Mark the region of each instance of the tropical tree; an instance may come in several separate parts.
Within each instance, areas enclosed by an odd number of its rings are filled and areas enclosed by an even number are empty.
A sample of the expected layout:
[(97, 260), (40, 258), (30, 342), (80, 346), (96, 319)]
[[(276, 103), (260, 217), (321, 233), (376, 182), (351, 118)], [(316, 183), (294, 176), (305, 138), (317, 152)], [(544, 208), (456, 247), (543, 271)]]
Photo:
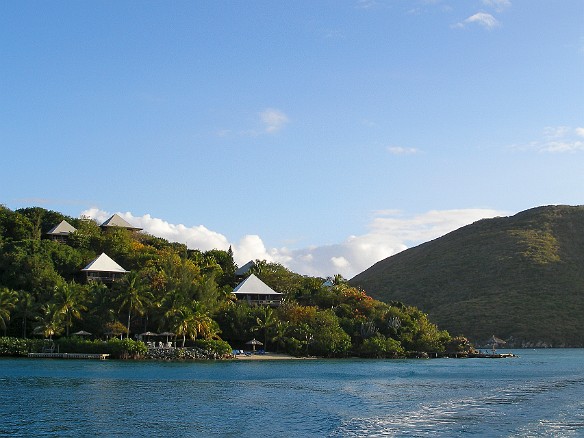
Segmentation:
[(194, 296), (195, 300), (203, 305), (207, 309), (213, 310), (217, 308), (219, 304), (219, 298), (223, 295), (219, 289), (215, 280), (215, 275), (216, 274), (212, 273), (207, 275), (203, 275), (196, 288)]
[(135, 272), (130, 272), (125, 276), (121, 286), (120, 294), (118, 295), (118, 299), (120, 310), (127, 310), (128, 314), (127, 327), (127, 338), (129, 338), (132, 313), (143, 315), (153, 297), (151, 293), (144, 288), (137, 273)]
[(18, 300), (18, 294), (14, 291), (7, 288), (2, 288), (0, 291), (0, 327), (4, 330), (4, 334), (6, 335), (7, 323), (10, 319), (11, 312), (15, 307)]
[(268, 350), (267, 349), (269, 331), (276, 325), (277, 321), (276, 317), (272, 308), (268, 307), (263, 307), (260, 311), (260, 316), (255, 319), (257, 324), (254, 328), (254, 330), (262, 330), (264, 335), (264, 349)]
[(199, 303), (194, 303), (193, 307), (184, 305), (170, 310), (166, 316), (170, 319), (172, 330), (179, 336), (183, 337), (182, 346), (185, 347), (186, 336), (193, 340), (200, 336), (204, 338), (211, 338), (217, 335), (219, 331), (217, 323), (210, 318)]
[(182, 347), (186, 346), (185, 345), (187, 335), (190, 339), (195, 339), (197, 334), (195, 324), (194, 316), (192, 310), (185, 306), (181, 306), (177, 308), (173, 308), (166, 312), (165, 316), (169, 319), (171, 328), (177, 336), (182, 336)]
[(120, 322), (118, 321), (111, 321), (105, 324), (104, 324), (102, 329), (107, 336), (111, 335), (115, 337), (120, 336), (120, 339), (122, 339), (123, 334), (126, 333), (126, 326)]
[(217, 313), (216, 317), (222, 330), (222, 333), (225, 338), (235, 343), (242, 343), (250, 338), (253, 328), (256, 323), (256, 317), (254, 313), (254, 309), (245, 303), (239, 303), (233, 305), (225, 306)]
[(27, 332), (28, 322), (35, 310), (38, 310), (38, 305), (33, 294), (25, 291), (20, 291), (18, 294), (18, 300), (16, 309), (18, 313), (22, 319), (22, 334), (23, 338), (27, 338)]
[(69, 330), (73, 323), (73, 318), (77, 319), (81, 319), (81, 312), (86, 311), (87, 310), (86, 301), (87, 301), (85, 288), (77, 283), (71, 282), (69, 283), (63, 283), (55, 287), (55, 293), (54, 298), (59, 310), (58, 311), (64, 316), (66, 332), (66, 337), (69, 337)]
[(278, 263), (273, 263), (264, 261), (256, 260), (254, 267), (252, 267), (250, 271), (260, 278), (264, 282), (273, 289), (281, 293), (286, 294), (286, 299), (295, 296), (297, 292), (303, 288), (304, 281), (304, 277), (291, 271)]
[(62, 333), (62, 318), (63, 316), (58, 305), (54, 303), (47, 303), (41, 307), (42, 313), (37, 319), (39, 321), (39, 325), (34, 330), (43, 334), (47, 338), (52, 339), (53, 336)]
[(89, 287), (89, 296), (91, 297), (90, 312), (89, 318), (87, 318), (93, 326), (94, 328), (103, 328), (104, 323), (111, 322), (115, 320), (116, 313), (114, 309), (115, 305), (112, 301), (112, 294), (109, 288), (104, 284), (100, 282), (92, 282)]
[(276, 344), (276, 348), (281, 347), (285, 347), (286, 341), (288, 337), (287, 333), (289, 328), (289, 323), (286, 321), (277, 318), (274, 328), (275, 332), (272, 340)]

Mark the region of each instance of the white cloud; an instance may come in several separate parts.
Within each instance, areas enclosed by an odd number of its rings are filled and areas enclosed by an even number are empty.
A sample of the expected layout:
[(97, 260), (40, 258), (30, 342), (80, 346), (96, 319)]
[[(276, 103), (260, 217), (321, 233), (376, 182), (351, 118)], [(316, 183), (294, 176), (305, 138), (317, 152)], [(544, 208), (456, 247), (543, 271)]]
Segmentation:
[(268, 108), (260, 113), (260, 118), (266, 132), (270, 133), (274, 133), (282, 129), (289, 121), (288, 116), (278, 109)]
[(255, 260), (257, 259), (269, 261), (275, 261), (266, 248), (260, 236), (256, 235), (246, 235), (236, 244), (232, 245), (232, 249), (234, 253), (234, 258), (236, 263), (241, 266), (251, 260)]
[(559, 126), (555, 127), (548, 127), (544, 128), (543, 133), (546, 138), (551, 139), (556, 139), (564, 137), (570, 133), (571, 129), (570, 127), (566, 126)]
[(473, 24), (477, 24), (487, 29), (492, 29), (496, 27), (500, 24), (496, 18), (492, 15), (488, 13), (483, 12), (479, 12), (458, 23), (453, 27), (459, 28), (463, 28), (469, 25)]
[(578, 127), (574, 128), (567, 126), (557, 126), (555, 127), (548, 127), (544, 128), (541, 139), (531, 142), (526, 146), (513, 146), (514, 148), (524, 150), (533, 150), (545, 153), (562, 153), (584, 151), (584, 127)]
[(408, 155), (415, 154), (419, 152), (419, 150), (415, 148), (408, 148), (396, 146), (391, 146), (387, 148), (388, 152), (395, 155)]
[(346, 268), (351, 265), (350, 264), (348, 260), (345, 257), (341, 256), (342, 257), (331, 257), (331, 260), (332, 264), (340, 270)]
[(358, 0), (357, 3), (356, 7), (360, 9), (370, 9), (375, 7), (379, 5), (378, 4), (377, 1), (373, 0)]
[[(272, 255), (266, 248), (260, 237), (256, 235), (247, 235), (235, 243), (230, 243), (224, 235), (210, 230), (203, 225), (193, 226), (186, 226), (182, 224), (173, 224), (158, 218), (153, 218), (149, 213), (142, 216), (135, 216), (130, 212), (122, 213), (117, 212), (120, 216), (133, 225), (144, 229), (147, 233), (173, 242), (184, 243), (190, 249), (198, 249), (204, 251), (215, 249), (227, 250), (231, 246), (234, 253), (234, 259), (240, 266), (251, 260), (260, 259), (274, 262)], [(81, 216), (92, 218), (101, 223), (110, 217), (112, 213), (95, 208), (82, 211)]]
[[(237, 242), (230, 242), (224, 235), (210, 230), (202, 225), (189, 227), (181, 224), (176, 225), (149, 215), (135, 216), (130, 213), (118, 213), (129, 222), (144, 229), (148, 233), (175, 242), (186, 243), (190, 249), (208, 250), (216, 248), (226, 250), (231, 245), (236, 263), (241, 266), (250, 260), (260, 259), (280, 263), (293, 271), (306, 275), (325, 277), (339, 273), (349, 279), (375, 263), (410, 247), (439, 237), (449, 232), (483, 218), (505, 215), (505, 212), (487, 209), (461, 209), (459, 210), (431, 211), (419, 215), (408, 216), (394, 210), (382, 210), (375, 212), (375, 217), (370, 224), (367, 233), (359, 236), (349, 236), (342, 243), (297, 249), (279, 248), (267, 248), (259, 235), (246, 235)], [(100, 222), (106, 220), (111, 214), (102, 210), (94, 208), (81, 213)]]
[(250, 137), (252, 138), (259, 137), (266, 134), (273, 134), (283, 129), (290, 121), (288, 116), (280, 110), (272, 108), (268, 108), (255, 114), (255, 122), (256, 126), (243, 129), (235, 129), (223, 128), (217, 129), (214, 133), (215, 136), (220, 138), (243, 137)]
[(405, 216), (395, 211), (390, 210), (377, 212), (377, 217), (372, 221), (366, 234), (358, 236), (350, 236), (343, 242), (338, 244), (294, 250), (278, 250), (275, 254), (275, 260), (284, 254), (287, 258), (286, 263), (280, 262), (294, 271), (309, 275), (325, 277), (339, 273), (349, 279), (381, 260), (398, 253), (410, 247), (439, 237), (463, 226), (484, 218), (506, 215), (506, 212), (487, 209), (462, 209), (460, 210), (432, 211), (414, 216)]
[[(197, 248), (202, 250), (219, 249), (227, 250), (229, 246), (227, 238), (221, 234), (210, 230), (202, 225), (188, 227), (182, 224), (173, 224), (158, 218), (153, 218), (149, 213), (142, 216), (135, 216), (129, 212), (117, 214), (133, 225), (142, 228), (150, 234), (175, 242), (184, 243), (190, 248)], [(92, 208), (81, 213), (82, 216), (86, 216), (96, 220), (99, 224), (111, 216), (111, 213), (96, 208)]]
[(510, 7), (511, 7), (511, 1), (509, 0), (482, 0), (482, 3), (487, 6), (490, 7), (494, 8), (497, 12), (501, 12), (506, 9)]

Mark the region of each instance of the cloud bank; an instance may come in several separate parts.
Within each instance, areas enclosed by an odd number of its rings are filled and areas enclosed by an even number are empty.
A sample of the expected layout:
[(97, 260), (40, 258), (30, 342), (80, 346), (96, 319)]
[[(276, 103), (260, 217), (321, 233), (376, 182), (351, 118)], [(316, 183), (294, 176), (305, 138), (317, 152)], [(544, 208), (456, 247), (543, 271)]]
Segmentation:
[(486, 6), (494, 8), (497, 12), (501, 12), (506, 9), (510, 7), (511, 7), (511, 1), (509, 0), (482, 0), (482, 3)]
[(396, 146), (390, 146), (386, 148), (388, 152), (394, 155), (410, 155), (419, 153), (419, 150), (415, 148), (411, 148)]
[[(348, 236), (342, 243), (296, 249), (282, 248), (267, 248), (259, 235), (246, 235), (234, 243), (222, 234), (211, 230), (202, 225), (194, 226), (186, 226), (182, 224), (173, 224), (150, 215), (136, 216), (129, 212), (118, 214), (131, 223), (144, 229), (148, 233), (175, 242), (185, 243), (189, 248), (205, 251), (212, 249), (227, 250), (231, 245), (235, 261), (240, 266), (251, 260), (260, 259), (280, 263), (295, 272), (305, 275), (324, 277), (340, 274), (349, 279), (375, 263), (410, 247), (437, 238), (454, 230), (483, 218), (507, 215), (509, 213), (488, 209), (460, 209), (458, 210), (437, 210), (415, 215), (406, 215), (394, 210), (377, 211), (365, 234)], [(80, 213), (99, 222), (105, 221), (112, 214), (97, 208), (93, 208)]]
[(541, 139), (533, 141), (525, 145), (512, 145), (513, 148), (521, 150), (529, 150), (544, 153), (574, 153), (584, 151), (584, 127), (554, 126), (556, 127), (545, 127), (542, 133)]
[(492, 15), (488, 13), (483, 12), (479, 12), (454, 25), (454, 27), (459, 28), (463, 28), (469, 25), (473, 24), (477, 24), (487, 29), (492, 29), (500, 25), (499, 21)]
[(266, 132), (269, 133), (274, 133), (279, 131), (289, 122), (289, 118), (286, 114), (279, 110), (271, 108), (268, 108), (260, 113), (260, 118)]

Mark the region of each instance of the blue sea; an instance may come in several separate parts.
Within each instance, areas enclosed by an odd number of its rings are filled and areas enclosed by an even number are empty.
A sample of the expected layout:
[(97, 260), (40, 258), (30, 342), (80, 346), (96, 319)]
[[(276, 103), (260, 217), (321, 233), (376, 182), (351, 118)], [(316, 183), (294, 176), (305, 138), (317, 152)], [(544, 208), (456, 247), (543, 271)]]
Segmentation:
[(44, 436), (67, 437), (89, 436), (162, 437), (366, 437), (394, 436), (417, 437), (436, 436), (453, 437), (469, 435), (503, 437), (584, 437), (584, 350), (517, 350), (519, 357), (502, 359), (358, 360), (235, 361), (175, 363), (160, 362), (29, 359), (0, 359), (0, 436)]

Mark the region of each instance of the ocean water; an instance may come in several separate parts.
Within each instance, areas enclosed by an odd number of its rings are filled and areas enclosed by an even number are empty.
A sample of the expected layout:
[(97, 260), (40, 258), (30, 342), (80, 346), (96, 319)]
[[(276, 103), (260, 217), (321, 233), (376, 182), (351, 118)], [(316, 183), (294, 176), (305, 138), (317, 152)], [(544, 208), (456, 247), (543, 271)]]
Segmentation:
[(242, 361), (181, 363), (114, 361), (23, 359), (0, 359), (0, 436), (44, 436), (67, 437), (88, 436), (199, 437), (211, 436), (230, 437), (371, 437), (390, 436), (423, 437), (427, 436), (584, 437), (584, 350), (518, 350), (519, 357), (506, 359), (356, 360)]

